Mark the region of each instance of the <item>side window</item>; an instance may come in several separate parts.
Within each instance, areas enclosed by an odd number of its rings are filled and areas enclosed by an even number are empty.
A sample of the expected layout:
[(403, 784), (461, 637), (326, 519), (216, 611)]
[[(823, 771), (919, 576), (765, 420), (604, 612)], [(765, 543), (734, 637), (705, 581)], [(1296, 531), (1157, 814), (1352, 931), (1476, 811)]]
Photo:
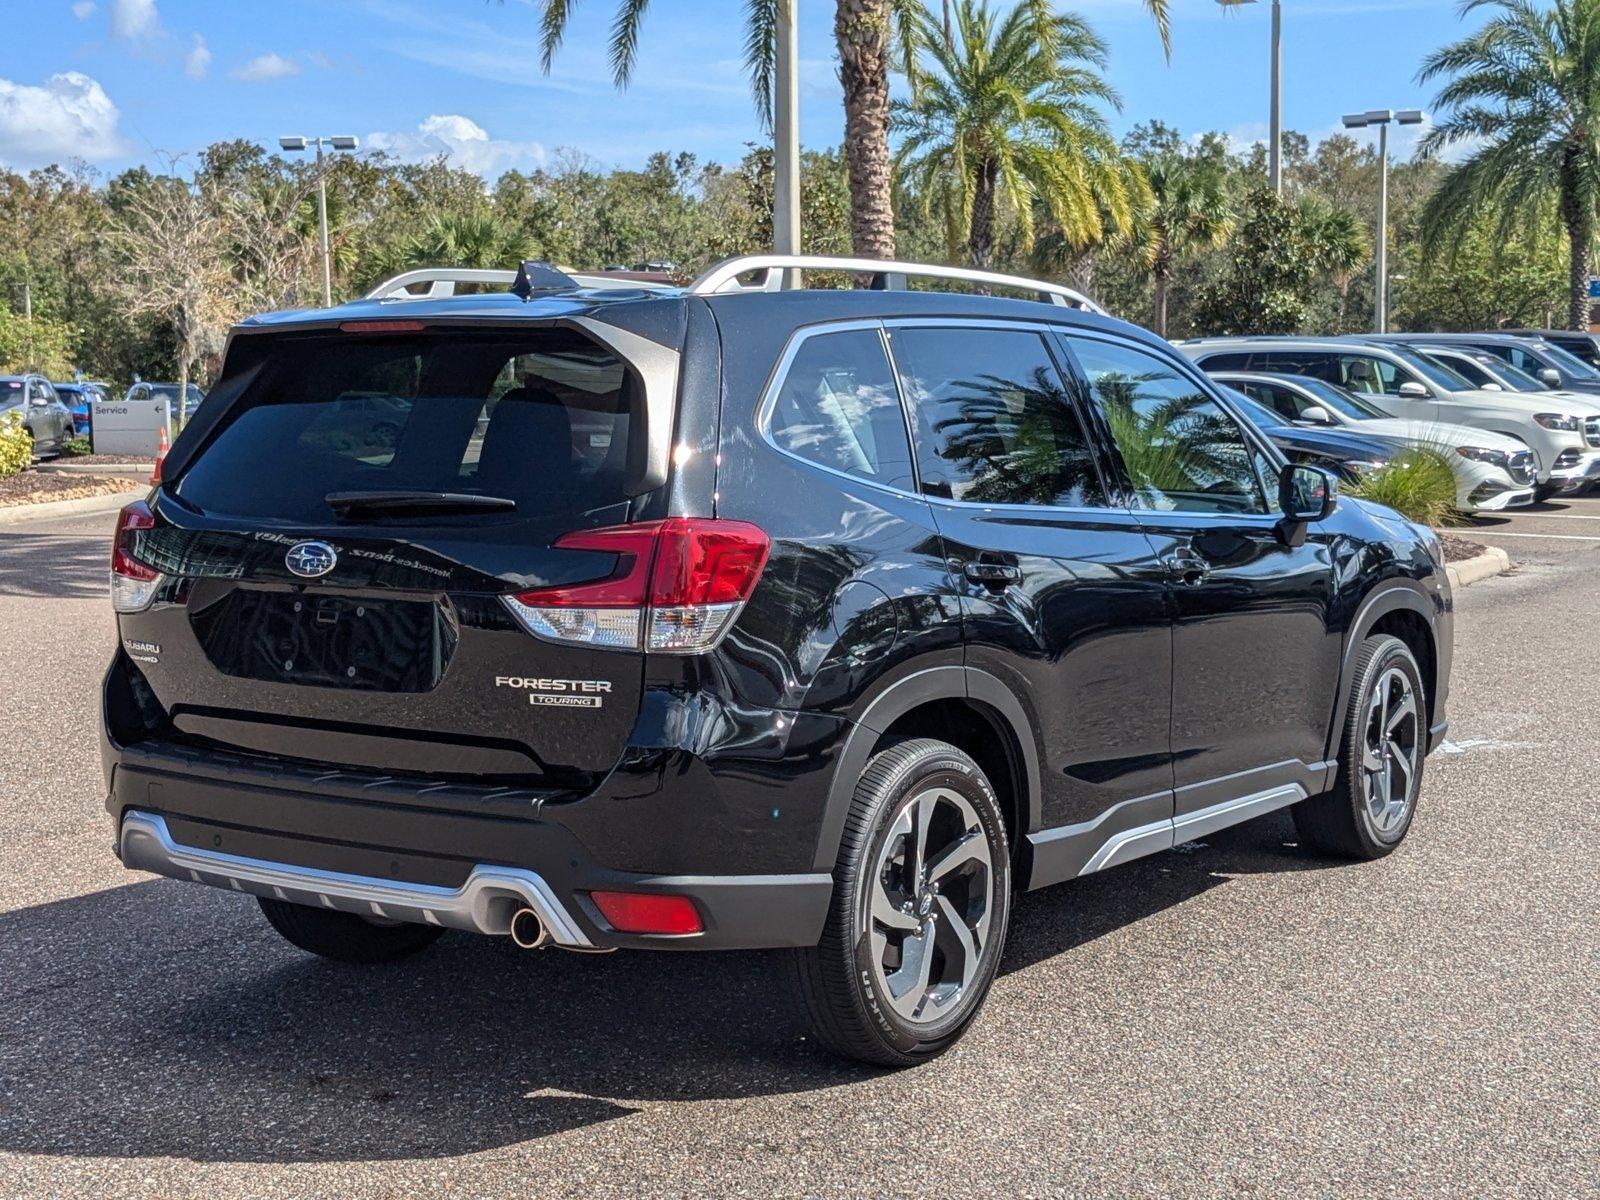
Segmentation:
[(1288, 389), (1270, 385), (1258, 385), (1257, 390), (1250, 395), (1286, 420), (1292, 422), (1300, 419), (1301, 406), (1298, 402), (1300, 397)]
[(1336, 356), (1330, 353), (1307, 350), (1294, 351), (1275, 351), (1259, 353), (1252, 358), (1252, 369), (1265, 372), (1300, 375), (1323, 379), (1330, 382), (1340, 382), (1340, 375)]
[(1203, 370), (1209, 373), (1228, 371), (1238, 371), (1247, 369), (1251, 357), (1249, 353), (1225, 353), (1206, 356), (1199, 360)]
[(890, 341), (913, 416), (917, 458), (925, 493), (976, 503), (1071, 507), (1105, 507), (1107, 502), (1082, 421), (1040, 333), (1022, 330), (923, 328), (893, 329)]
[(805, 339), (790, 364), (768, 419), (769, 436), (777, 446), (804, 460), (854, 477), (910, 491), (914, 480), (902, 406), (880, 333), (873, 329), (818, 334)]
[(1255, 450), (1234, 419), (1196, 384), (1160, 358), (1132, 347), (1083, 338), (1069, 338), (1127, 469), (1138, 506), (1161, 511), (1221, 513), (1266, 513), (1268, 509), (1257, 470)]

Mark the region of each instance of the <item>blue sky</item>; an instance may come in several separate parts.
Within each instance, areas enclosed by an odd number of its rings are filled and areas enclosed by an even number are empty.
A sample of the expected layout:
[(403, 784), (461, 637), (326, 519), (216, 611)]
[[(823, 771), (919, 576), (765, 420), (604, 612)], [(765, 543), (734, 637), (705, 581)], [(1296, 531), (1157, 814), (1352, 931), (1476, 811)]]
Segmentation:
[[(282, 133), (352, 133), (403, 157), (423, 159), (441, 151), (492, 179), (503, 168), (536, 166), (562, 147), (575, 147), (604, 164), (637, 165), (653, 150), (691, 151), (703, 158), (732, 161), (759, 135), (742, 69), (740, 0), (655, 0), (648, 14), (640, 73), (629, 92), (613, 91), (603, 60), (612, 0), (583, 0), (552, 75), (538, 71), (535, 0), (2, 0), (9, 52), (0, 57), (0, 165), (23, 169), (76, 156), (107, 172), (238, 136), (269, 143)], [(1169, 66), (1140, 0), (1079, 0), (1061, 5), (1086, 15), (1111, 44), (1110, 80), (1125, 99), (1117, 130), (1156, 116), (1189, 134), (1218, 129), (1245, 143), (1265, 135), (1269, 12), (1267, 0), (1226, 14), (1213, 0), (1175, 0), (1174, 53)], [(1340, 113), (1378, 107), (1426, 106), (1432, 95), (1414, 82), (1421, 54), (1463, 32), (1454, 0), (1285, 0), (1285, 125), (1319, 138), (1336, 129)], [(837, 145), (843, 121), (832, 64), (832, 5), (825, 0), (801, 0), (803, 139), (812, 147)]]

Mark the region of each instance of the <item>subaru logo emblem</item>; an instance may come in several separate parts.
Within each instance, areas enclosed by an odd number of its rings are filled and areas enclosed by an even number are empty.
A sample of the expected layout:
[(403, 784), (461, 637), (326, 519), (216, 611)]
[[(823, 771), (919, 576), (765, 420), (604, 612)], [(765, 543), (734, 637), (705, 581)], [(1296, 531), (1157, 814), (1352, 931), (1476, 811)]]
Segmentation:
[(315, 578), (328, 574), (337, 564), (337, 552), (331, 545), (320, 541), (304, 541), (292, 546), (285, 556), (285, 564), (292, 574), (305, 578)]

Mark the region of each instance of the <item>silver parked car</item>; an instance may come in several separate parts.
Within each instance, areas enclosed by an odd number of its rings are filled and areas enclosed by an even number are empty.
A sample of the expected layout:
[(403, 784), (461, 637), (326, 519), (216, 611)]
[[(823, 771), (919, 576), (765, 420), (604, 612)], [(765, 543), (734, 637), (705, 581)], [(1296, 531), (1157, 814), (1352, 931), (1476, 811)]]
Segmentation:
[(61, 399), (48, 379), (41, 375), (29, 374), (16, 376), (0, 376), (0, 414), (16, 411), (21, 414), (23, 424), (33, 437), (35, 456), (61, 454), (66, 440), (75, 435), (72, 411)]

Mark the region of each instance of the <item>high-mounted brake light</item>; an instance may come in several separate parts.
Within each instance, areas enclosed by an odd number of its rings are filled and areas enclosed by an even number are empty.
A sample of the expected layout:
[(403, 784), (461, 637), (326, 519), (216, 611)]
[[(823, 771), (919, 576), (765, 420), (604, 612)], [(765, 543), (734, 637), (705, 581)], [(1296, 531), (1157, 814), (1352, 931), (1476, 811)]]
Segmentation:
[(133, 545), (137, 531), (153, 529), (155, 524), (154, 515), (144, 500), (126, 505), (119, 513), (114, 535), (110, 569), (110, 581), (113, 606), (118, 613), (136, 613), (148, 608), (164, 578), (161, 573), (134, 557)]
[(390, 333), (394, 334), (422, 332), (426, 327), (423, 322), (412, 320), (371, 320), (369, 321), (346, 321), (339, 324), (339, 331), (346, 333)]
[(673, 518), (668, 520), (574, 532), (556, 539), (555, 549), (607, 552), (615, 556), (611, 571), (604, 577), (575, 584), (529, 590), (506, 598), (507, 605), (529, 631), (548, 640), (609, 648), (692, 654), (712, 649), (727, 631), (754, 589), (770, 551), (770, 540), (760, 528), (745, 522), (704, 518)]

